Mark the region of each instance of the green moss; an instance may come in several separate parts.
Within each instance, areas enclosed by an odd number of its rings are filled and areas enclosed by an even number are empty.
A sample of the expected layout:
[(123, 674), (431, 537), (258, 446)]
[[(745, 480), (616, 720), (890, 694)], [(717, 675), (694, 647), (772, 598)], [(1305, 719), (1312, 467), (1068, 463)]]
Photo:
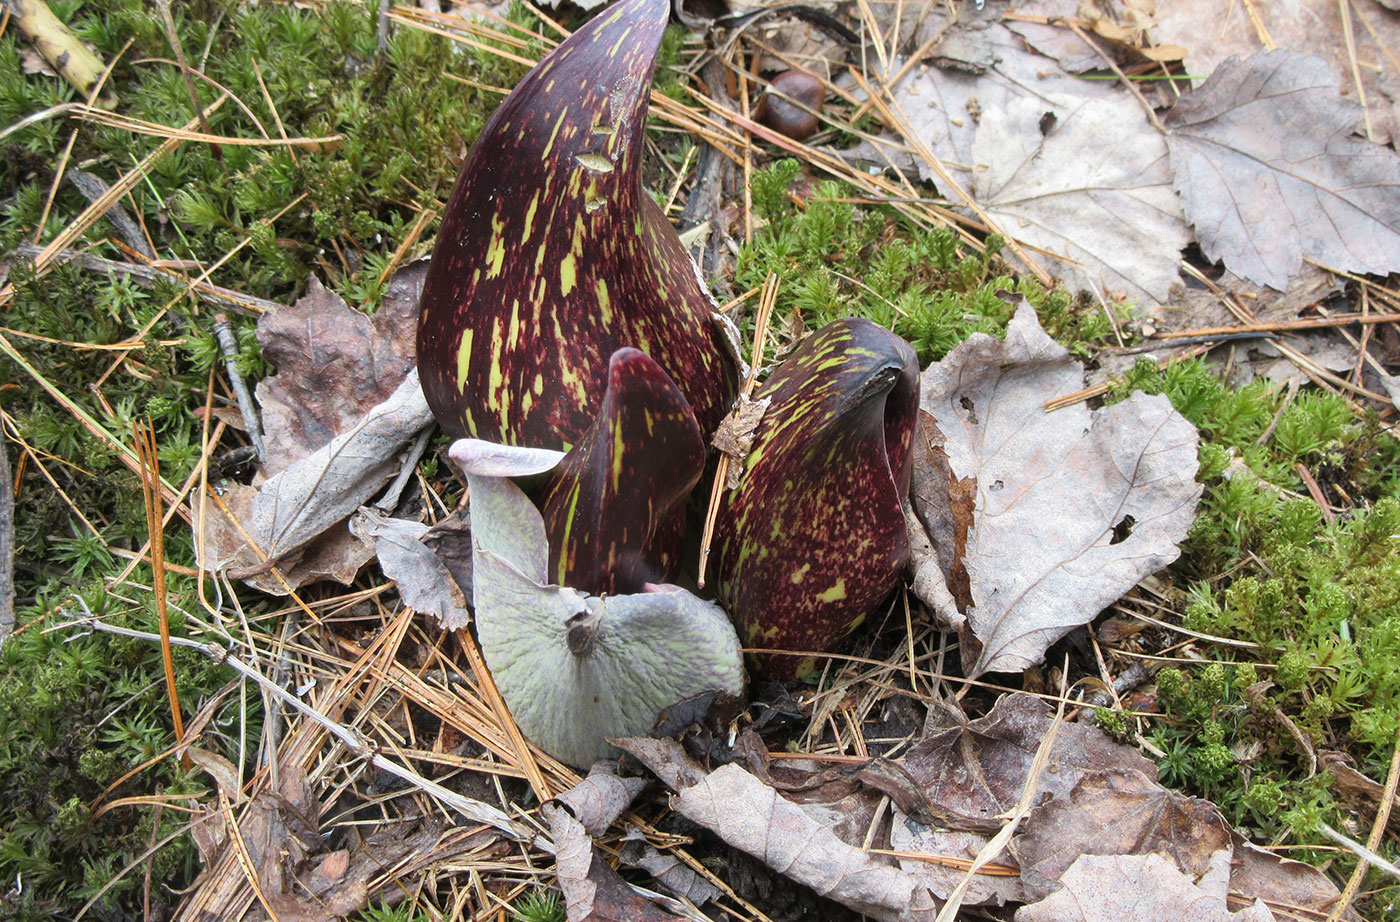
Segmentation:
[(765, 222), (739, 254), (735, 283), (742, 290), (761, 284), (769, 272), (777, 273), (783, 282), (775, 309), (776, 321), (813, 330), (841, 317), (860, 316), (890, 328), (914, 345), (922, 365), (940, 357), (976, 331), (1001, 336), (1016, 307), (998, 292), (1026, 295), (1051, 335), (1083, 354), (1110, 334), (1109, 322), (1099, 308), (1059, 290), (1047, 290), (1033, 279), (1010, 277), (996, 257), (1003, 243), (997, 236), (986, 240), (981, 254), (961, 244), (949, 228), (917, 228), (890, 208), (851, 204), (852, 191), (836, 181), (822, 181), (800, 202), (789, 192), (802, 171), (796, 160), (783, 159), (755, 173), (750, 190), (755, 212)]

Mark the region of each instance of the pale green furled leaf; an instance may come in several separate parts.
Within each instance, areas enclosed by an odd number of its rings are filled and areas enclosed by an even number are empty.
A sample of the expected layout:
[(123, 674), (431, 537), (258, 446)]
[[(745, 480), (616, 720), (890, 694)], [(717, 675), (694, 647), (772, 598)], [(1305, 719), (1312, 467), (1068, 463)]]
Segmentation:
[(546, 453), (466, 439), (453, 444), (450, 457), (466, 472), (470, 488), (473, 534), (473, 604), (482, 652), (506, 703), (526, 737), (557, 759), (579, 767), (616, 754), (607, 739), (647, 734), (662, 709), (700, 693), (718, 690), (740, 694), (744, 679), (737, 635), (723, 610), (677, 586), (649, 584), (646, 592), (600, 598), (545, 582), (549, 553), (542, 516), (524, 492), (503, 474), (536, 474), (548, 471)]

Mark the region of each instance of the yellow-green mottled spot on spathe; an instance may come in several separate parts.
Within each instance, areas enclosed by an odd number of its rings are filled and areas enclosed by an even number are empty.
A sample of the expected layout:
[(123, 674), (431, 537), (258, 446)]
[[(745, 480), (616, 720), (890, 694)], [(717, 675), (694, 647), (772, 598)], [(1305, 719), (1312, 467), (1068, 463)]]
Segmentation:
[(474, 330), (468, 328), (463, 335), (459, 344), (457, 359), (457, 384), (459, 393), (464, 392), (465, 385), (469, 371)]
[(491, 221), (492, 227), (492, 234), (487, 250), (486, 259), (488, 266), (487, 278), (494, 278), (500, 274), (502, 270), (505, 251), (503, 235), (504, 225), (499, 216), (494, 214)]
[(576, 263), (574, 255), (570, 253), (561, 260), (560, 267), (561, 295), (566, 296), (576, 285)]
[[(532, 198), (525, 215), (521, 241), (522, 245), (527, 242), (532, 232), (533, 227), (533, 223), (540, 197), (538, 190)], [(543, 244), (540, 251), (542, 256)]]
[(616, 426), (614, 430), (613, 459), (612, 471), (613, 491), (616, 495), (620, 489), (620, 478), (624, 464), (624, 447), (621, 426)]
[(840, 601), (845, 599), (847, 595), (844, 577), (839, 579), (832, 587), (816, 596), (817, 600), (823, 603), (830, 603)]
[(605, 280), (600, 278), (595, 281), (595, 290), (598, 301), (601, 318), (605, 324), (611, 323), (612, 316), (608, 288)]

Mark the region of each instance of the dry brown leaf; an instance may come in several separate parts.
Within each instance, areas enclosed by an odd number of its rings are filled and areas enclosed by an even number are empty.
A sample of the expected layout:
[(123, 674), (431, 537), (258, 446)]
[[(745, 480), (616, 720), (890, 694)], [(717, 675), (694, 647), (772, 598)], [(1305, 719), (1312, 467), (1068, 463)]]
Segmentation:
[(731, 459), (727, 477), (726, 489), (737, 489), (743, 473), (743, 464), (752, 446), (756, 429), (771, 401), (771, 396), (757, 401), (741, 393), (732, 410), (722, 421), (711, 440), (712, 446)]
[(1283, 290), (1307, 257), (1342, 270), (1381, 274), (1400, 268), (1400, 156), (1395, 151), (1351, 136), (1361, 113), (1356, 104), (1340, 97), (1336, 78), (1325, 61), (1279, 50), (1225, 61), (1200, 88), (1182, 97), (1165, 119), (1175, 186), (1204, 253), (1249, 281)]
[(592, 767), (586, 777), (573, 787), (559, 795), (555, 801), (568, 807), (571, 813), (583, 826), (589, 836), (601, 836), (622, 811), (626, 809), (646, 785), (646, 779), (641, 777), (624, 778), (615, 773), (615, 765), (610, 762), (599, 762)]
[(1191, 241), (1173, 185), (1164, 138), (1150, 126), (1140, 103), (1126, 93), (1107, 98), (1076, 100), (1070, 105), (1048, 106), (1043, 99), (1022, 96), (983, 113), (971, 150), (975, 166), (971, 193), (1004, 232), (1025, 243), (1046, 249), (1060, 257), (1047, 265), (1075, 289), (1087, 287), (1099, 294), (1146, 304), (1164, 302), (1179, 281), (1180, 251)]
[[(1160, 4), (1149, 32), (1156, 41), (1184, 46), (1186, 72), (1199, 80), (1209, 76), (1230, 56), (1246, 57), (1258, 51), (1277, 48), (1323, 58), (1351, 97), (1357, 100), (1354, 78), (1359, 73), (1376, 142), (1393, 144), (1400, 140), (1400, 70), (1391, 65), (1386, 50), (1393, 56), (1400, 48), (1400, 18), (1380, 12), (1366, 2), (1351, 5), (1352, 41), (1358, 66), (1354, 73), (1339, 4), (1333, 0), (1274, 0), (1246, 3), (1211, 0), (1172, 0)], [(1394, 9), (1396, 0), (1378, 0)], [(1386, 48), (1379, 46), (1372, 29)], [(1364, 121), (1357, 126), (1365, 133)]]
[(469, 626), (470, 620), (469, 601), (470, 585), (463, 587), (446, 564), (425, 541), (430, 528), (422, 523), (389, 517), (363, 506), (359, 514), (351, 523), (351, 531), (372, 544), (386, 578), (395, 580), (405, 604), (417, 612), (434, 615), (444, 630), (451, 631)]
[[(1215, 282), (1216, 286), (1251, 312), (1259, 322), (1271, 322), (1295, 319), (1300, 313), (1342, 290), (1335, 275), (1310, 264), (1304, 264), (1300, 273), (1292, 279), (1286, 291), (1279, 291), (1250, 283), (1227, 271)], [(1215, 292), (1198, 284), (1184, 290), (1181, 294), (1148, 315), (1154, 331), (1159, 333), (1239, 324), (1239, 319)]]
[(679, 918), (635, 893), (603, 858), (582, 824), (565, 808), (551, 802), (541, 809), (549, 824), (556, 851), (555, 858), (557, 882), (564, 895), (568, 922), (672, 922)]
[(610, 920), (648, 922), (663, 922), (676, 918), (632, 891), (594, 846), (592, 837), (603, 834), (621, 812), (627, 808), (646, 783), (644, 778), (623, 778), (617, 775), (613, 763), (598, 762), (583, 780), (545, 805), (543, 812), (550, 827), (556, 850), (556, 874), (565, 898), (569, 922), (604, 922)]
[[(1260, 899), (1279, 908), (1286, 919), (1299, 918), (1299, 910), (1311, 911), (1318, 919), (1327, 916), (1335, 907), (1341, 891), (1326, 876), (1311, 865), (1288, 859), (1253, 845), (1237, 833), (1233, 833), (1233, 862), (1230, 880), (1230, 891), (1246, 901)], [(1357, 922), (1358, 916), (1349, 909), (1342, 917), (1350, 922)]]
[[(893, 91), (911, 133), (917, 135), (1007, 235), (1055, 253), (1058, 258), (1035, 257), (1074, 287), (1088, 287), (1150, 305), (1164, 301), (1178, 280), (1179, 252), (1190, 240), (1171, 181), (1163, 136), (1150, 126), (1142, 105), (1110, 81), (1081, 81), (1050, 58), (1028, 51), (1022, 38), (1002, 23), (972, 22), (953, 27), (937, 48), (941, 65), (911, 72)], [(885, 164), (877, 145), (865, 143), (845, 154), (860, 163)], [(926, 182), (940, 179), (928, 164), (891, 155), (898, 167), (915, 166)], [(952, 189), (943, 192), (957, 202)]]
[(725, 765), (708, 774), (686, 756), (679, 743), (669, 740), (621, 740), (618, 745), (640, 759), (677, 793), (671, 803), (676, 812), (718, 834), (727, 844), (746, 852), (815, 892), (876, 919), (906, 922), (934, 922), (939, 906), (928, 882), (841, 840), (831, 828), (841, 819), (839, 811), (822, 804), (798, 804), (736, 764)]
[[(1095, 43), (1118, 64), (1131, 58), (1124, 45), (1140, 46), (1143, 31), (1149, 23), (1153, 5), (1151, 0), (1029, 0), (1014, 8), (1017, 13), (1057, 19), (1074, 18), (1081, 22), (1086, 33), (1093, 33)], [(1068, 27), (1054, 22), (1047, 24), (1008, 20), (1008, 27), (1021, 36), (1038, 52), (1054, 59), (1066, 70), (1075, 73), (1107, 68), (1104, 58)]]
[(1063, 874), (1080, 855), (1139, 855), (1155, 853), (1171, 860), (1180, 871), (1195, 879), (1207, 872), (1214, 853), (1231, 849), (1231, 831), (1214, 804), (1167, 790), (1153, 779), (1137, 771), (1112, 770), (1087, 773), (1066, 797), (1057, 797), (1034, 810), (1011, 847), (1021, 863), (1023, 884), (1030, 899), (1042, 898), (1055, 890)]
[(1172, 862), (1158, 854), (1101, 856), (1081, 855), (1061, 877), (1062, 888), (1041, 901), (1018, 909), (1015, 922), (1222, 922), (1273, 922), (1274, 916), (1261, 901), (1232, 914), (1227, 907), (1230, 852), (1222, 849), (1212, 856), (1208, 873), (1198, 881), (1183, 874)]
[[(1198, 434), (1165, 397), (1136, 394), (1124, 402), (1092, 412), (1081, 404), (1046, 413), (1044, 402), (1082, 388), (1083, 368), (1041, 330), (1032, 308), (1022, 301), (1003, 341), (976, 334), (923, 373), (921, 405), (943, 433), (952, 476), (976, 478), (976, 511), (964, 558), (973, 605), (952, 620), (962, 635), (961, 654), (970, 677), (989, 671), (1019, 671), (1040, 661), (1049, 645), (1102, 610), (1147, 576), (1173, 561), (1193, 521), (1201, 486), (1195, 482)], [(913, 493), (914, 509), (938, 498)], [(938, 514), (920, 511), (920, 519), (929, 520)]]
[[(282, 595), (314, 579), (329, 577), (348, 584), (373, 553), (369, 545), (350, 534), (344, 520), (376, 493), (399, 470), (401, 449), (433, 421), (414, 369), (385, 402), (376, 405), (345, 432), (264, 482), (258, 489), (238, 485), (225, 492), (224, 500), (238, 526), (216, 512), (208, 517), (203, 534), (197, 534), (201, 565), (210, 570), (230, 569), (230, 574), (265, 592)], [(286, 582), (272, 574), (263, 557), (249, 545), (249, 539), (281, 572)]]
[(620, 842), (619, 858), (629, 866), (640, 868), (650, 875), (670, 894), (699, 906), (719, 898), (722, 892), (671, 854), (662, 852), (649, 844), (641, 831), (635, 827), (630, 827)]
[(256, 389), (269, 456), (262, 472), (268, 477), (311, 453), (345, 431), (374, 406), (389, 398), (414, 364), (418, 298), (427, 261), (421, 261), (399, 271), (388, 281), (381, 305), (372, 317), (349, 307), (339, 295), (323, 286), (314, 276), (310, 279), (308, 294), (289, 307), (266, 313), (259, 321), (257, 333), (264, 359), (276, 368), (276, 373), (260, 382)]
[[(1022, 39), (1000, 23), (979, 26), (962, 40), (954, 29), (939, 47), (942, 66), (916, 67), (894, 89), (894, 98), (913, 130), (961, 181), (965, 189), (971, 185), (973, 138), (984, 113), (1002, 108), (1015, 98), (1041, 99), (1047, 110), (1069, 107), (1084, 99), (1113, 97), (1117, 90), (1103, 81), (1080, 81), (1049, 58), (1027, 51)], [(842, 155), (884, 167), (884, 159), (870, 144), (863, 144)], [(935, 181), (938, 177), (927, 163), (916, 160), (911, 163), (924, 181)], [(896, 58), (890, 65), (897, 71), (906, 61)], [(961, 5), (965, 14), (973, 10), (972, 4)], [(960, 54), (968, 60), (956, 60)]]
[[(946, 899), (966, 876), (966, 864), (987, 845), (989, 838), (972, 832), (943, 829), (923, 824), (894, 807), (890, 833), (890, 849), (918, 857), (897, 856), (898, 865), (907, 872), (918, 875), (940, 899)], [(1026, 899), (1020, 877), (1013, 875), (979, 874), (974, 877), (962, 899), (963, 907), (1001, 906), (1011, 903), (1023, 903)], [(1004, 855), (997, 862), (1004, 863), (1010, 859)]]
[[(924, 737), (910, 749), (903, 761), (906, 770), (925, 794), (934, 821), (944, 827), (982, 833), (994, 833), (1004, 824), (1000, 817), (1015, 807), (1025, 786), (1036, 751), (1052, 722), (1053, 710), (1034, 696), (1020, 692), (1002, 696), (987, 715), (969, 722), (954, 708), (934, 701)], [(1132, 748), (1116, 743), (1096, 728), (1077, 723), (1062, 724), (1050, 752), (1049, 764), (1038, 780), (1037, 798), (1066, 798), (1077, 783), (1090, 772), (1112, 769), (1138, 773), (1155, 780), (1156, 767)]]

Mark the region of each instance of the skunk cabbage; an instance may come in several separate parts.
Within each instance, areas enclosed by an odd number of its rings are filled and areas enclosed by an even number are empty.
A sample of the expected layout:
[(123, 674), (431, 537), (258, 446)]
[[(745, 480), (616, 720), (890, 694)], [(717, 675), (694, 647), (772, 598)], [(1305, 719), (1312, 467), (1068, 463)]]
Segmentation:
[[(440, 424), (460, 439), (450, 452), (469, 477), (473, 532), (473, 608), (481, 649), (506, 702), (528, 738), (559, 759), (581, 766), (612, 751), (605, 738), (646, 733), (661, 708), (703, 691), (741, 692), (744, 673), (732, 617), (749, 646), (821, 652), (849, 633), (894, 587), (909, 556), (902, 507), (908, 485), (918, 387), (915, 353), (903, 340), (865, 320), (838, 321), (806, 340), (756, 395), (768, 404), (737, 486), (723, 497), (714, 544), (718, 606), (670, 584), (684, 539), (686, 507), (705, 469), (706, 445), (737, 397), (736, 363), (721, 348), (708, 297), (674, 231), (640, 184), (639, 166), (650, 76), (670, 9), (667, 0), (624, 0), (567, 39), (529, 74), (494, 115), (468, 158), (445, 215), (419, 309), (418, 352), (423, 390)], [(773, 677), (790, 678), (808, 665), (794, 657), (766, 656), (757, 661)]]
[(596, 421), (561, 461), (541, 491), (540, 502), (550, 543), (550, 577), (555, 582), (598, 595), (641, 591), (646, 583), (662, 583), (673, 575), (683, 542), (687, 499), (703, 473), (706, 451), (700, 428), (679, 389), (656, 363), (636, 349), (624, 348), (613, 354), (608, 369), (608, 386)]
[[(908, 489), (919, 391), (917, 357), (906, 341), (866, 320), (835, 321), (804, 341), (769, 378), (756, 397), (772, 399), (759, 425), (738, 486), (727, 494), (719, 515), (713, 549), (719, 598), (736, 622), (745, 646), (785, 650), (825, 651), (855, 628), (895, 587), (908, 560), (908, 544), (902, 508)], [(758, 665), (770, 676), (786, 679), (810, 671), (812, 660), (776, 655), (759, 655)]]
[(625, 0), (585, 25), (542, 60), (500, 106), (480, 135), (465, 164), (446, 210), (421, 300), (417, 350), (424, 392), (437, 419), (451, 433), (511, 444), (562, 449), (576, 442), (592, 422), (607, 384), (607, 361), (619, 347), (634, 346), (652, 357), (679, 385), (705, 433), (715, 430), (736, 394), (737, 370), (722, 350), (711, 320), (712, 304), (670, 223), (641, 186), (640, 170), (650, 79), (670, 11), (669, 0)]

